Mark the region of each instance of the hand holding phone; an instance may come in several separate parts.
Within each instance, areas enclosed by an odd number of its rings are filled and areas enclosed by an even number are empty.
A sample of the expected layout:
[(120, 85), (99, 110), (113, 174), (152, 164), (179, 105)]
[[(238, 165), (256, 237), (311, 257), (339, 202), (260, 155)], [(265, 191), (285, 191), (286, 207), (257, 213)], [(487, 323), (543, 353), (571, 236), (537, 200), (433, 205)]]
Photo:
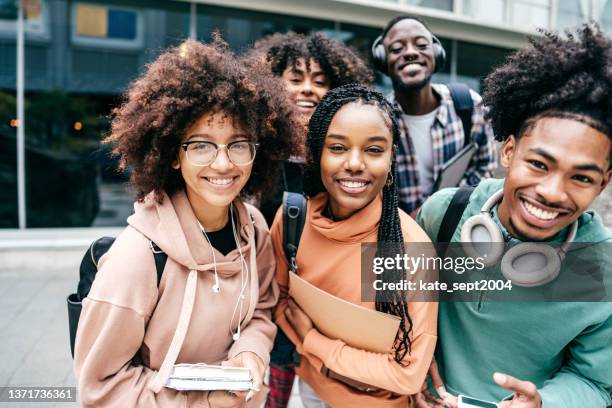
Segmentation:
[(459, 395), (458, 400), (458, 408), (497, 408), (498, 406), (496, 403), (478, 399), (470, 397), (463, 395)]
[(514, 392), (514, 393), (511, 399), (507, 399), (499, 403), (499, 408), (540, 408), (542, 405), (542, 400), (535, 384), (531, 382), (518, 379), (509, 375), (496, 372), (493, 376), (494, 381), (500, 386), (507, 390)]

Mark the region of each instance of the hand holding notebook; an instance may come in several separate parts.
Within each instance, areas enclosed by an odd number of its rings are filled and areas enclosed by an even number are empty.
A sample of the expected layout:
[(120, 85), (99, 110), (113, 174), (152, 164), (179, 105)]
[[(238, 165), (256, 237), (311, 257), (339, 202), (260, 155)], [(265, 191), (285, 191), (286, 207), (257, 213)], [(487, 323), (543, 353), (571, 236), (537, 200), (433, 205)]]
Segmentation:
[(207, 391), (216, 390), (239, 391), (248, 391), (253, 390), (253, 381), (250, 370), (244, 367), (218, 366), (203, 364), (176, 364), (165, 385), (166, 387), (181, 390), (190, 390)]
[(369, 309), (349, 302), (326, 292), (311, 284), (294, 273), (290, 272), (289, 294), (303, 311), (309, 316), (317, 330), (329, 338), (342, 340), (350, 346), (364, 350), (381, 353), (387, 353), (391, 352), (398, 329), (400, 321), (399, 317)]

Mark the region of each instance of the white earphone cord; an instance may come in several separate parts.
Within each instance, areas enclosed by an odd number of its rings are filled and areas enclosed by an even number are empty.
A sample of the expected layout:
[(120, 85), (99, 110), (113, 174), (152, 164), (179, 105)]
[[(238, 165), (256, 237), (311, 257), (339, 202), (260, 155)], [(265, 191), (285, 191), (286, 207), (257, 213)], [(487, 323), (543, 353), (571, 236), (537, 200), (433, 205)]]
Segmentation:
[(213, 246), (205, 230), (201, 224), (199, 223), (201, 229), (211, 249), (213, 260), (214, 273), (215, 279), (215, 283), (212, 288), (213, 292), (218, 293), (220, 293), (220, 288), (218, 275), (217, 270), (217, 264)]
[[(245, 268), (250, 272), (244, 258), (238, 238), (237, 233), (235, 222), (234, 220), (233, 203), (230, 203), (230, 214), (232, 225), (232, 229), (237, 248), (239, 252), (240, 256), (241, 268), (241, 288), (239, 296), (234, 308), (231, 319), (230, 324), (230, 332), (234, 341), (238, 340), (240, 337), (242, 317), (242, 311), (245, 297), (244, 292), (247, 286), (248, 282), (248, 276), (246, 280), (245, 278), (244, 270)], [(240, 307), (239, 312), (239, 318), (236, 333), (232, 333), (231, 329), (233, 325), (234, 319), (238, 306)]]
[[(231, 334), (234, 341), (238, 340), (240, 336), (242, 316), (242, 311), (245, 297), (244, 293), (249, 280), (245, 280), (245, 274), (244, 272), (245, 266), (248, 272), (249, 270), (243, 255), (238, 238), (234, 217), (233, 203), (230, 203), (230, 215), (232, 226), (232, 230), (235, 242), (240, 255), (241, 269), (241, 287), (239, 295), (233, 310), (229, 328)], [(220, 293), (220, 287), (217, 269), (217, 264), (213, 246), (203, 226), (199, 223), (201, 229), (211, 249), (213, 260), (215, 283), (212, 288), (213, 292)], [(236, 333), (231, 332), (237, 310), (240, 305), (239, 314), (239, 318)]]

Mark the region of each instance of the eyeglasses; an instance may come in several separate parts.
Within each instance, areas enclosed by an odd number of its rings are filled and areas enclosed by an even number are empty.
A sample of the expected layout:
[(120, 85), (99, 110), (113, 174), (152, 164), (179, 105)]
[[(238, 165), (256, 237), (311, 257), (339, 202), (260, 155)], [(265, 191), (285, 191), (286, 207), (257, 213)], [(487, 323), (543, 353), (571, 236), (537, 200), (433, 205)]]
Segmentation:
[(218, 144), (206, 141), (190, 141), (181, 144), (180, 147), (186, 152), (186, 156), (189, 163), (195, 166), (207, 166), (211, 164), (216, 160), (219, 150), (224, 147), (227, 151), (229, 160), (235, 165), (243, 166), (249, 164), (254, 161), (256, 150), (259, 146), (259, 143), (248, 141), (236, 141), (226, 144)]

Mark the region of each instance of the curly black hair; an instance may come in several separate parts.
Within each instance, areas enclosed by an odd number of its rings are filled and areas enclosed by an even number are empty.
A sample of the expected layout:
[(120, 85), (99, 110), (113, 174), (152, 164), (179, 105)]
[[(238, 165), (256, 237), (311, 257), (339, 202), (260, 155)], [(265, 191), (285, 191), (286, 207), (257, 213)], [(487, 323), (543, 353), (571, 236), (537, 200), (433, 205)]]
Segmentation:
[(315, 33), (308, 35), (300, 34), (293, 32), (277, 33), (263, 38), (255, 43), (247, 58), (264, 58), (270, 65), (270, 70), (279, 77), (287, 67), (295, 67), (299, 59), (303, 57), (308, 67), (311, 58), (318, 63), (328, 78), (332, 89), (350, 83), (371, 84), (374, 78), (372, 72), (355, 52), (345, 44), (327, 37), (321, 33)]
[[(312, 197), (318, 193), (326, 191), (321, 179), (320, 161), (325, 138), (330, 124), (336, 113), (346, 104), (353, 103), (376, 106), (381, 112), (392, 134), (394, 145), (398, 144), (400, 140), (400, 133), (392, 105), (385, 98), (382, 94), (367, 87), (356, 84), (350, 84), (333, 89), (325, 94), (312, 116), (309, 127), (307, 139), (307, 144), (309, 151), (308, 163), (305, 171), (304, 190), (308, 197)], [(404, 242), (399, 215), (397, 182), (384, 185), (382, 199), (383, 207), (379, 225), (377, 238), (379, 243), (386, 243), (378, 246), (376, 256), (381, 257), (396, 256), (388, 252), (394, 249), (402, 254), (404, 250)], [(412, 329), (412, 321), (408, 311), (408, 305), (403, 291), (376, 291), (376, 310), (401, 317), (400, 328), (396, 336), (395, 349), (395, 360), (401, 364), (405, 356), (410, 350), (411, 343), (409, 334)], [(386, 269), (380, 276), (383, 281), (398, 281), (398, 270)], [(397, 180), (397, 165), (394, 153), (390, 172), (393, 180)]]
[(488, 107), (487, 117), (491, 120), (497, 141), (505, 141), (510, 135), (521, 136), (532, 127), (539, 118), (548, 117), (570, 118), (584, 123), (611, 137), (612, 123), (612, 40), (594, 23), (583, 25), (573, 31), (567, 30), (563, 36), (560, 32), (541, 30), (542, 37), (530, 37), (528, 46), (511, 54), (505, 63), (495, 69), (484, 81), (483, 103)]
[(273, 173), (277, 170), (272, 161), (288, 157), (295, 131), (299, 126), (290, 104), (286, 99), (282, 82), (271, 74), (266, 64), (252, 64), (247, 70), (237, 59), (223, 40), (216, 33), (212, 43), (208, 45), (189, 40), (176, 47), (168, 49), (149, 65), (145, 73), (131, 84), (125, 94), (123, 104), (114, 110), (110, 136), (104, 141), (114, 145), (114, 153), (120, 156), (121, 169), (130, 169), (130, 180), (139, 201), (154, 190), (157, 201), (163, 200), (163, 191), (169, 195), (185, 186), (180, 171), (171, 168), (178, 156), (180, 143), (186, 131), (204, 114), (219, 111), (231, 116), (260, 144), (253, 166), (252, 174), (243, 191), (244, 195), (253, 195), (270, 188), (274, 180)]

